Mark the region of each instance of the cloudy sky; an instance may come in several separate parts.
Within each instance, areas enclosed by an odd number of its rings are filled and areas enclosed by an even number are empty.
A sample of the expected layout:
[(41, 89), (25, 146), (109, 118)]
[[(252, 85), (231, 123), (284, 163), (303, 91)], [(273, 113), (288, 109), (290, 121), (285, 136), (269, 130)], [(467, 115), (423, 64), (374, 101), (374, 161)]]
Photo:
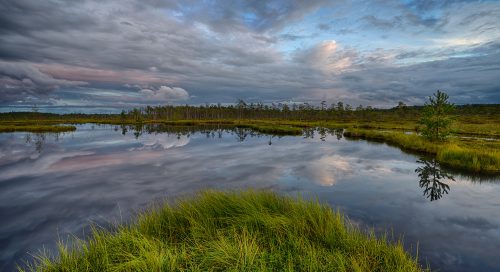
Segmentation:
[(141, 105), (177, 104), (232, 103), (238, 99), (264, 103), (290, 101), (319, 103), (322, 99), (332, 104), (340, 100), (353, 105), (388, 107), (402, 101), (411, 105), (422, 104), (427, 96), (439, 89), (449, 93), (454, 103), (500, 103), (500, 1), (432, 0), (325, 1), (321, 0), (297, 1), (274, 0), (269, 1), (119, 0), (0, 0), (0, 111), (28, 109), (35, 104), (41, 109), (49, 111), (69, 111), (106, 112)]

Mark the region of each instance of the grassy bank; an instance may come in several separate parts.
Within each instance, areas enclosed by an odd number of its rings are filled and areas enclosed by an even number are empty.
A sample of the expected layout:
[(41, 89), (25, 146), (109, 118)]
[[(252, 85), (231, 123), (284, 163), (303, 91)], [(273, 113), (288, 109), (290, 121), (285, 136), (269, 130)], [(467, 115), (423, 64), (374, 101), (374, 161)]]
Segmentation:
[(4, 125), (0, 124), (0, 133), (5, 132), (60, 132), (64, 132), (75, 131), (76, 127), (75, 126), (61, 125)]
[[(22, 131), (41, 132), (50, 132), (55, 130), (49, 130), (55, 127), (61, 131), (69, 131), (61, 129), (65, 128), (69, 129), (71, 127), (75, 130), (74, 126), (54, 126), (57, 124), (83, 124), (87, 123), (100, 124), (123, 125), (135, 125), (160, 124), (176, 126), (193, 126), (216, 125), (232, 126), (236, 127), (249, 128), (261, 133), (281, 135), (301, 135), (302, 131), (301, 127), (311, 126), (312, 124), (303, 123), (291, 124), (284, 122), (253, 120), (181, 120), (171, 121), (143, 120), (139, 122), (128, 120), (103, 120), (82, 119), (78, 120), (35, 120), (0, 121), (0, 132), (2, 132), (2, 128), (6, 128), (4, 132)], [(38, 128), (40, 130), (34, 130)]]
[[(112, 115), (105, 119), (77, 117), (70, 120), (58, 119), (59, 115), (55, 115), (49, 119), (24, 120), (14, 119), (0, 121), (0, 132), (26, 131), (35, 132), (59, 132), (76, 130), (74, 126), (64, 126), (55, 124), (75, 124), (88, 123), (139, 126), (146, 126), (152, 124), (160, 124), (174, 126), (219, 126), (249, 128), (260, 133), (280, 135), (303, 135), (303, 128), (314, 128), (318, 127), (331, 129), (344, 128), (349, 130), (344, 136), (368, 139), (387, 142), (403, 149), (435, 155), (438, 161), (442, 164), (458, 169), (480, 173), (500, 173), (500, 141), (485, 141), (474, 139), (457, 138), (446, 143), (431, 142), (416, 135), (408, 135), (401, 132), (408, 131), (418, 132), (419, 128), (415, 121), (406, 120), (368, 123), (354, 121), (342, 122), (325, 120), (321, 121), (309, 121), (274, 119), (213, 119), (191, 120), (142, 120), (136, 121), (129, 119), (120, 120)], [(496, 138), (500, 136), (500, 126), (494, 118), (481, 117), (483, 118), (464, 119), (468, 124), (456, 122), (455, 135), (470, 135)], [(492, 121), (488, 125), (487, 121)]]
[(249, 128), (255, 131), (260, 132), (265, 134), (284, 135), (302, 135), (303, 130), (301, 128), (288, 125), (275, 124), (249, 123), (245, 123), (236, 125), (238, 127)]
[(407, 150), (425, 153), (435, 155), (437, 161), (444, 165), (456, 168), (475, 172), (490, 173), (500, 173), (500, 144), (496, 141), (489, 142), (485, 141), (465, 139), (451, 139), (446, 142), (433, 142), (414, 134), (406, 134), (399, 132), (385, 132), (366, 130), (352, 130), (344, 132), (344, 136), (354, 138), (359, 138), (379, 141), (388, 143)]
[[(419, 131), (421, 126), (418, 122), (421, 110), (417, 107), (402, 109), (395, 109), (368, 111), (364, 110), (343, 112), (335, 111), (324, 111), (311, 109), (304, 112), (292, 112), (276, 110), (265, 113), (257, 109), (238, 110), (234, 108), (217, 109), (210, 107), (173, 107), (167, 106), (167, 108), (150, 108), (146, 110), (129, 112), (125, 114), (58, 114), (27, 112), (0, 113), (0, 125), (36, 125), (93, 123), (98, 124), (130, 125), (156, 123), (179, 125), (222, 124), (232, 124), (269, 126), (307, 127), (349, 128), (387, 130)], [(496, 112), (500, 109), (500, 105), (469, 105), (456, 108), (456, 112), (452, 117), (454, 121), (452, 129), (455, 135), (467, 135), (500, 138), (500, 115)], [(172, 114), (177, 111), (183, 112), (186, 114)], [(223, 114), (224, 111), (232, 112), (234, 114)], [(285, 133), (285, 129), (277, 128)]]
[(54, 259), (42, 257), (27, 271), (406, 271), (421, 271), (417, 262), (406, 253), (400, 243), (390, 245), (384, 238), (377, 238), (372, 234), (366, 234), (349, 224), (344, 217), (327, 206), (312, 202), (284, 197), (268, 192), (257, 192), (225, 193), (213, 191), (202, 193), (191, 200), (181, 202), (174, 206), (165, 205), (151, 210), (141, 215), (134, 224), (127, 226), (120, 226), (113, 232), (95, 229), (92, 238), (86, 242), (80, 241), (76, 248), (69, 249), (62, 245), (58, 257)]

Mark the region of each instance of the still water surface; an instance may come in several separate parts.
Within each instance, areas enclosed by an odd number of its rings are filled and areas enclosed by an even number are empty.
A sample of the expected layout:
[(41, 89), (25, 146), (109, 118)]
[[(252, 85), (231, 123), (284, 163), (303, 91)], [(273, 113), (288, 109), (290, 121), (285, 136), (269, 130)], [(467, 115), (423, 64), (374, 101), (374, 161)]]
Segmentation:
[[(397, 237), (404, 235), (405, 246), (414, 253), (418, 242), (420, 261), (442, 271), (500, 271), (500, 178), (462, 175), (440, 169), (436, 163), (383, 144), (342, 139), (342, 131), (307, 131), (303, 137), (262, 135), (246, 130), (150, 127), (147, 132), (111, 126), (81, 125), (75, 133), (58, 134), (0, 133), (0, 271), (10, 271), (19, 263), (43, 248), (53, 252), (57, 239), (66, 239), (70, 233), (82, 238), (91, 223), (105, 225), (110, 222), (125, 221), (135, 212), (145, 208), (154, 201), (171, 200), (208, 188), (226, 190), (249, 188), (271, 190), (287, 195), (316, 197), (345, 213), (354, 223), (365, 229), (371, 228), (380, 233), (390, 231)], [(437, 173), (444, 178), (435, 179)]]

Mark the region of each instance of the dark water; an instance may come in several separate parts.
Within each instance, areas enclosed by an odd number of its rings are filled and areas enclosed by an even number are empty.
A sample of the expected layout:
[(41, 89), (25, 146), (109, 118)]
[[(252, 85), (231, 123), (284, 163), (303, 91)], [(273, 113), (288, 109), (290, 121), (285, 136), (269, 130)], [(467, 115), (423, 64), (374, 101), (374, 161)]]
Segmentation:
[(18, 133), (0, 134), (0, 271), (11, 271), (18, 263), (44, 248), (49, 251), (53, 250), (57, 239), (66, 239), (69, 233), (83, 237), (90, 223), (104, 224), (127, 219), (130, 215), (151, 203), (165, 198), (171, 200), (205, 188), (225, 189), (256, 188), (272, 190), (284, 194), (314, 196), (347, 214), (351, 220), (363, 228), (373, 228), (379, 232), (392, 231), (395, 236), (404, 235), (405, 245), (414, 253), (418, 241), (420, 260), (441, 271), (500, 271), (500, 178), (465, 176), (440, 169), (432, 160), (424, 160), (383, 144), (346, 140), (340, 131), (309, 131), (302, 137), (287, 136), (280, 138), (244, 130), (200, 130), (151, 127), (142, 132), (107, 126), (83, 125), (75, 132), (62, 135)]

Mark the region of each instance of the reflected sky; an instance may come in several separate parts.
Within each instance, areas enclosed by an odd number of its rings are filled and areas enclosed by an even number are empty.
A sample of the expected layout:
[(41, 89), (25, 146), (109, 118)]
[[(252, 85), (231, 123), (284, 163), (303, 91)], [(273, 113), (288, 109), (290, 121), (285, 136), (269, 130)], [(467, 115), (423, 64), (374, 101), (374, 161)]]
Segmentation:
[(63, 134), (40, 134), (14, 133), (0, 134), (0, 250), (0, 270), (11, 270), (14, 264), (45, 247), (52, 251), (56, 241), (72, 234), (82, 237), (92, 222), (104, 225), (111, 222), (128, 220), (131, 215), (156, 201), (176, 199), (206, 188), (228, 190), (246, 188), (267, 189), (294, 196), (299, 193), (309, 197), (316, 197), (345, 213), (356, 224), (363, 228), (373, 228), (378, 232), (392, 231), (396, 237), (403, 235), (407, 247), (414, 250), (417, 243), (421, 260), (442, 271), (483, 271), (500, 270), (500, 263), (496, 255), (500, 247), (500, 178), (491, 178), (484, 182), (472, 181), (472, 177), (454, 174), (454, 180), (446, 177), (435, 182), (447, 184), (449, 191), (430, 201), (416, 169), (428, 166), (427, 172), (434, 173), (439, 170), (439, 165), (422, 163), (423, 159), (384, 144), (361, 141), (349, 141), (341, 137), (340, 131), (309, 131), (306, 137), (282, 137), (263, 135), (244, 129), (232, 130), (222, 128), (214, 130), (203, 128), (197, 132), (187, 128), (146, 128), (140, 131), (125, 127), (82, 125), (75, 132)]

